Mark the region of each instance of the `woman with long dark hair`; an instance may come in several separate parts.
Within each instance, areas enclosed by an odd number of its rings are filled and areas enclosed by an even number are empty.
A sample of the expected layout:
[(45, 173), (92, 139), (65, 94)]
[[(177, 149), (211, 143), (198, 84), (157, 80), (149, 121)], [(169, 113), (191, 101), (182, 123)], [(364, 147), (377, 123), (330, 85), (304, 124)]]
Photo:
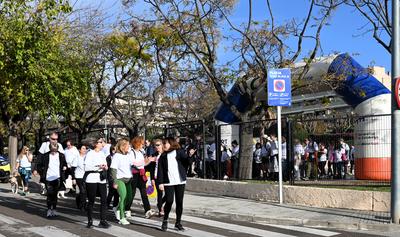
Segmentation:
[(85, 172), (84, 167), (84, 163), (87, 151), (87, 146), (82, 144), (78, 146), (79, 151), (79, 155), (77, 159), (75, 160), (73, 165), (74, 169), (73, 170), (76, 181), (77, 187), (78, 185), (79, 192), (76, 196), (76, 202), (77, 208), (83, 211), (86, 207), (86, 191), (83, 184), (83, 177)]
[(176, 205), (176, 219), (175, 228), (181, 231), (185, 230), (184, 229), (181, 223), (181, 219), (183, 210), (183, 200), (185, 188), (186, 180), (186, 174), (187, 166), (189, 162), (186, 154), (184, 150), (180, 149), (180, 146), (174, 137), (168, 137), (163, 141), (164, 147), (164, 152), (161, 156), (158, 163), (158, 170), (157, 179), (159, 183), (159, 189), (165, 192), (166, 203), (164, 209), (164, 216), (161, 228), (163, 232), (167, 230), (169, 214), (175, 197)]

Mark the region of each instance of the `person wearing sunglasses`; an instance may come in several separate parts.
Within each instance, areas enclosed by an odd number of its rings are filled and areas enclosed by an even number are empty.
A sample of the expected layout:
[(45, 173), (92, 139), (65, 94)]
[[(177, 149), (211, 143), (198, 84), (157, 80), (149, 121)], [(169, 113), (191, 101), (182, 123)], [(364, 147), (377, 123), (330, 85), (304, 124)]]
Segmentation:
[(157, 179), (158, 161), (163, 152), (163, 144), (161, 139), (155, 139), (153, 142), (154, 148), (154, 152), (151, 157), (154, 157), (154, 161), (150, 162), (150, 164), (146, 167), (146, 171), (150, 172), (150, 176), (153, 187), (155, 186), (157, 191), (157, 203), (158, 213), (159, 217), (164, 216), (164, 212), (162, 207), (165, 202), (165, 198), (163, 198), (163, 191), (159, 189), (159, 184), (160, 184)]
[(64, 154), (64, 150), (62, 145), (58, 142), (58, 134), (56, 132), (52, 132), (49, 137), (49, 140), (45, 142), (42, 143), (40, 148), (39, 151), (40, 154), (44, 154), (50, 151), (49, 146), (51, 142), (54, 142), (58, 144), (58, 151), (63, 154)]
[(104, 145), (104, 140), (101, 138), (95, 140), (94, 146), (94, 150), (88, 152), (84, 161), (84, 169), (85, 173), (83, 177), (83, 181), (86, 188), (86, 193), (88, 200), (87, 211), (87, 215), (88, 219), (87, 228), (92, 228), (93, 224), (93, 213), (94, 203), (98, 192), (100, 195), (100, 220), (99, 227), (104, 228), (109, 228), (110, 226), (106, 220), (106, 216), (107, 206), (106, 207), (107, 189), (106, 185), (107, 181), (107, 177), (104, 174), (108, 169), (106, 158), (105, 154), (101, 151)]

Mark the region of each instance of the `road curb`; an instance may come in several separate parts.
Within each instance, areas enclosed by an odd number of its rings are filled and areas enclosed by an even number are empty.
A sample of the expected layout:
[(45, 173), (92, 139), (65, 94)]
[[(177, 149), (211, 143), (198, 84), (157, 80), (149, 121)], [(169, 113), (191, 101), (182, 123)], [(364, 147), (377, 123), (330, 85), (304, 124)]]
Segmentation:
[(192, 215), (202, 217), (210, 217), (226, 219), (236, 221), (258, 222), (265, 224), (291, 225), (318, 228), (330, 228), (346, 230), (370, 230), (386, 232), (400, 231), (400, 225), (381, 223), (383, 224), (373, 224), (365, 223), (349, 222), (343, 223), (345, 222), (326, 221), (306, 219), (296, 218), (286, 218), (264, 217), (247, 214), (227, 213), (221, 212), (211, 211), (204, 209), (190, 209), (184, 208), (184, 214)]

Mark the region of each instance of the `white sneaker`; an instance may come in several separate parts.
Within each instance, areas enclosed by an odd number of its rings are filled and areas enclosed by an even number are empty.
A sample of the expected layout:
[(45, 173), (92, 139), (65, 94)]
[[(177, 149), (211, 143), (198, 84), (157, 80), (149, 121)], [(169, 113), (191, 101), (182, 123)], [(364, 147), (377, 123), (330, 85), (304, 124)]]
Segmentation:
[(51, 211), (51, 215), (55, 217), (58, 216), (58, 212), (57, 214), (56, 210), (52, 209)]
[(125, 218), (128, 219), (132, 219), (133, 218), (131, 214), (131, 211), (125, 211)]
[(120, 220), (120, 212), (118, 209), (114, 211), (115, 216), (118, 221)]
[(129, 225), (130, 224), (129, 220), (128, 222), (126, 218), (122, 218), (119, 222), (119, 224), (125, 225)]
[(147, 211), (145, 215), (145, 218), (148, 219), (155, 215), (157, 213), (153, 210), (151, 209)]
[(52, 210), (50, 209), (47, 210), (47, 216), (46, 214), (47, 218), (48, 218), (52, 216)]

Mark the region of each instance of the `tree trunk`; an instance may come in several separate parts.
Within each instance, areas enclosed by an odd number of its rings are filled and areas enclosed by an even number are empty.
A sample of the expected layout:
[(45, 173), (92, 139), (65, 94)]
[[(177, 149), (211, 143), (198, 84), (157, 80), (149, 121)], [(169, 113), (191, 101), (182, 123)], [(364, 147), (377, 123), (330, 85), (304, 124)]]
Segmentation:
[(11, 167), (11, 171), (13, 171), (14, 170), (16, 166), (17, 150), (18, 142), (16, 126), (14, 123), (11, 123), (9, 133), (8, 153), (8, 157), (10, 162)]
[(0, 154), (4, 154), (4, 139), (3, 141), (4, 138), (1, 134), (0, 137)]
[(240, 159), (239, 178), (242, 179), (251, 179), (252, 177), (252, 172), (253, 150), (253, 132), (254, 124), (252, 123), (243, 123), (242, 125), (241, 123), (241, 128), (240, 137), (241, 135), (240, 144)]

